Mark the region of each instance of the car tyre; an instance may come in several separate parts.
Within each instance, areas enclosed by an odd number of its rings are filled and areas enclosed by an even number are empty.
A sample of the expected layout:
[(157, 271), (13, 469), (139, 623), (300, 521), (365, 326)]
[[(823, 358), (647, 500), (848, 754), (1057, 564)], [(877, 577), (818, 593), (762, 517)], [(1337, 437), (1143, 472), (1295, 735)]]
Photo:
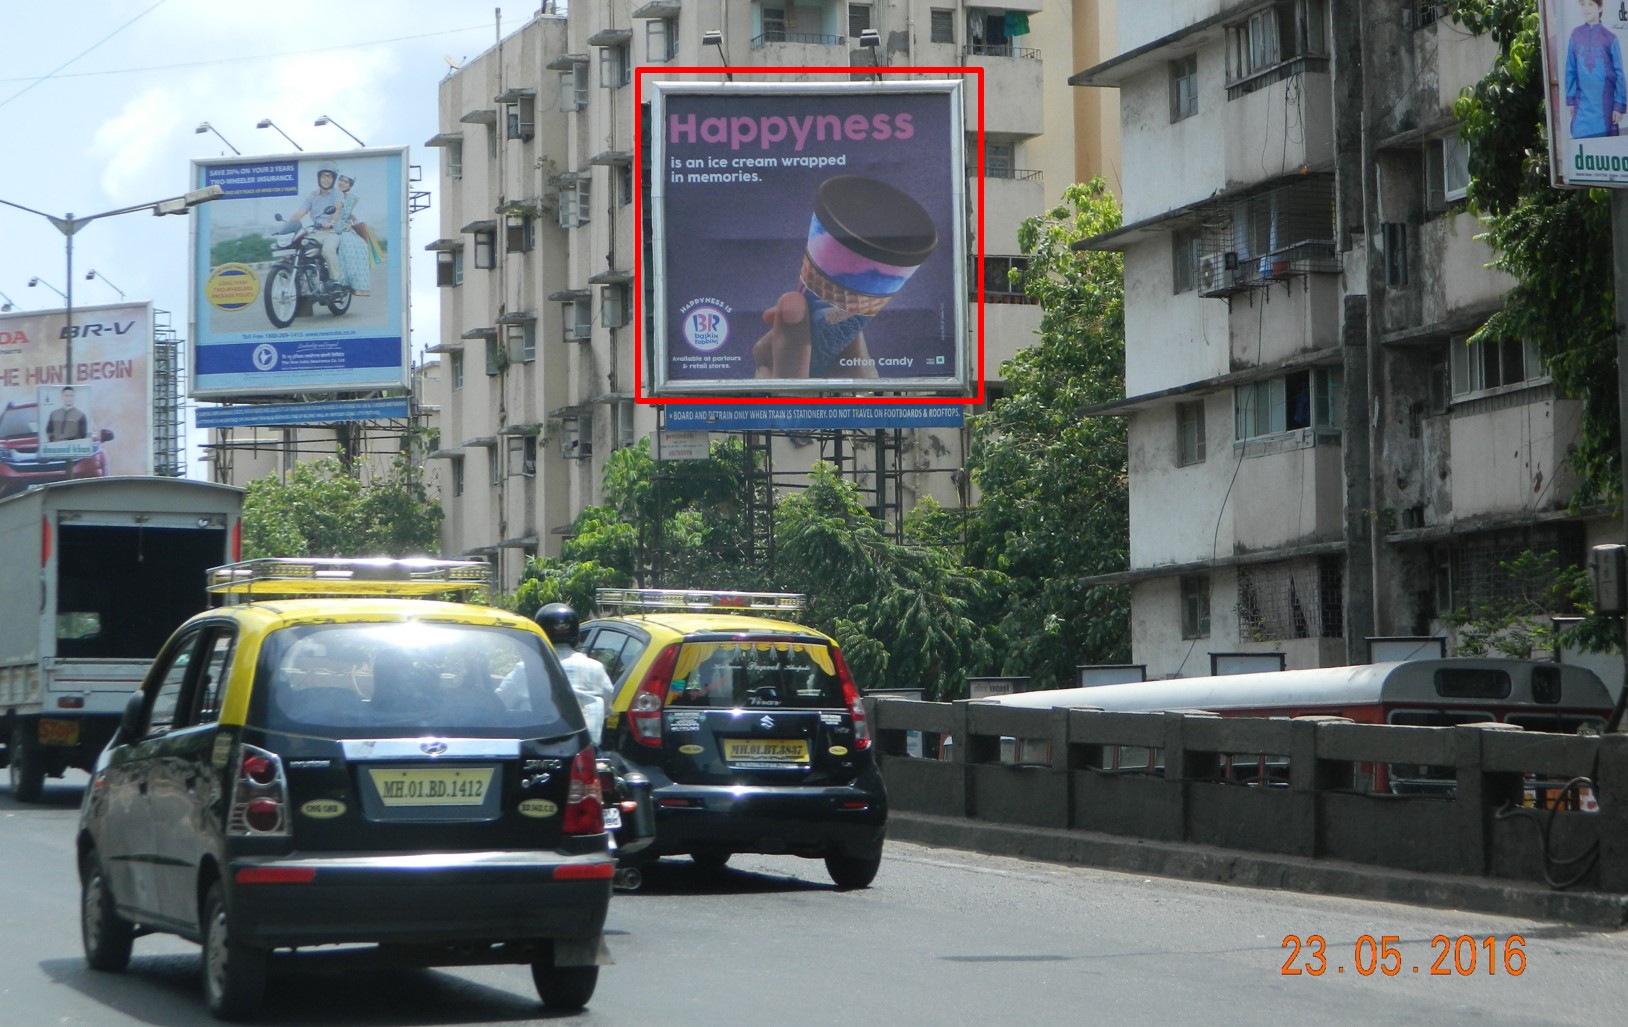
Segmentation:
[(723, 872), (731, 858), (729, 853), (707, 851), (691, 853), (690, 857), (695, 866), (701, 871), (708, 874), (718, 874)]
[(206, 1004), (213, 1015), (222, 1020), (240, 1020), (252, 1016), (259, 1006), (265, 990), (268, 956), (265, 951), (237, 942), (232, 935), (232, 921), (220, 882), (215, 882), (210, 888), (204, 904), (203, 939), (203, 970)]
[(46, 774), (45, 767), (35, 742), (30, 736), (33, 722), (19, 719), (13, 723), (8, 749), (9, 753), (9, 780), (13, 799), (21, 803), (35, 803), (41, 798)]
[(552, 1011), (575, 1011), (584, 1008), (591, 999), (596, 989), (599, 972), (599, 966), (579, 966), (555, 967), (551, 958), (532, 962), (532, 975), (535, 987), (545, 1009)]
[(881, 857), (879, 853), (876, 857), (860, 857), (841, 855), (825, 856), (825, 863), (829, 874), (837, 888), (845, 890), (866, 888), (871, 884), (879, 871)]
[(116, 912), (114, 899), (110, 890), (98, 855), (93, 850), (85, 858), (82, 874), (81, 926), (83, 948), (87, 963), (94, 970), (117, 973), (126, 969), (131, 956), (135, 927)]

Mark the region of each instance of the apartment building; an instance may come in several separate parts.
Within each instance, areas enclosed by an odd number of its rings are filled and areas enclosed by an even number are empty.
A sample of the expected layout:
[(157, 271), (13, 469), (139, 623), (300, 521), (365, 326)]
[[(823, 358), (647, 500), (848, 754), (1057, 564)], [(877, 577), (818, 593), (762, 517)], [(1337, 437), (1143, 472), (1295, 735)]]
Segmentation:
[(1578, 402), (1558, 398), (1530, 348), (1464, 345), (1508, 289), (1464, 204), (1468, 159), (1451, 112), (1454, 98), (1490, 68), (1494, 45), (1450, 22), (1443, 4), (1367, 5), (1310, 0), (1120, 4), (1117, 54), (1072, 76), (1076, 86), (1116, 91), (1120, 97), (1124, 226), (1087, 244), (1125, 254), (1126, 398), (1088, 412), (1129, 422), (1131, 541), (1129, 568), (1096, 580), (1132, 586), (1134, 658), (1152, 678), (1210, 673), (1214, 654), (1250, 654), (1294, 668), (1366, 661), (1368, 637), (1451, 635), (1445, 615), (1509, 586), (1497, 565), (1525, 549), (1556, 550), (1573, 563), (1614, 524), (1566, 512), (1576, 484), (1563, 462), (1578, 425)]
[[(443, 552), (492, 559), (503, 587), (511, 587), (532, 554), (557, 554), (577, 512), (601, 500), (601, 475), (609, 454), (657, 431), (661, 409), (635, 402), (636, 331), (632, 321), (639, 255), (635, 249), (635, 151), (634, 66), (716, 66), (720, 78), (738, 66), (979, 65), (985, 69), (986, 365), (989, 373), (1034, 338), (1040, 310), (1011, 289), (1006, 272), (1020, 258), (1015, 234), (1020, 221), (1056, 201), (1081, 167), (1100, 172), (1114, 163), (1098, 140), (1083, 159), (1075, 150), (1077, 125), (1093, 126), (1111, 141), (1113, 105), (1069, 89), (1068, 72), (1080, 63), (1074, 43), (1102, 39), (1111, 28), (1097, 5), (1015, 0), (1000, 8), (948, 0), (804, 0), (612, 0), (556, 11), (548, 4), (532, 20), (447, 76), (439, 92), (439, 131), (426, 144), (440, 148), (440, 232), (424, 249), (436, 260), (442, 296), (438, 353), (443, 369), (430, 401), (440, 412), (439, 474), (445, 511)], [(891, 519), (928, 494), (951, 506), (968, 502), (965, 428), (768, 434), (755, 440), (777, 483), (790, 482), (819, 458), (836, 459)], [(976, 141), (975, 105), (969, 104), (968, 141)], [(859, 45), (874, 30), (877, 46)]]

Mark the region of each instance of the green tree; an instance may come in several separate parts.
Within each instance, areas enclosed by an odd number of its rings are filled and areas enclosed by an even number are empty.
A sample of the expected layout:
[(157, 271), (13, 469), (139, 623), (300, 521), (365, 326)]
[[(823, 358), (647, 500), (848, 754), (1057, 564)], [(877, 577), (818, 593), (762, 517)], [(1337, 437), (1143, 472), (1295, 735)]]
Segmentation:
[[(1457, 649), (1461, 655), (1478, 656), (1492, 654), (1515, 659), (1527, 659), (1552, 652), (1560, 632), (1555, 629), (1553, 617), (1591, 611), (1591, 580), (1583, 567), (1564, 565), (1554, 549), (1541, 554), (1526, 549), (1509, 561), (1501, 561), (1497, 566), (1506, 578), (1506, 586), (1498, 597), (1469, 604), (1446, 618), (1458, 631)], [(1606, 626), (1586, 620), (1568, 634), (1568, 641), (1581, 642), (1588, 648), (1612, 648), (1609, 631), (1600, 630)]]
[(365, 482), (341, 472), (337, 460), (327, 459), (297, 464), (283, 482), (273, 475), (249, 483), (245, 499), (243, 523), (243, 550), (245, 559), (282, 556), (390, 556), (431, 555), (438, 551), (442, 510), (430, 500), (418, 467), (398, 457), (389, 473)]
[(1469, 204), (1485, 219), (1486, 237), (1495, 250), (1494, 265), (1518, 279), (1499, 309), (1471, 339), (1491, 344), (1510, 339), (1534, 342), (1559, 391), (1584, 403), (1580, 434), (1570, 459), (1582, 480), (1573, 508), (1605, 500), (1621, 505), (1620, 420), (1616, 391), (1614, 268), (1608, 195), (1605, 190), (1556, 190), (1549, 185), (1549, 144), (1545, 124), (1545, 84), (1540, 57), (1538, 20), (1533, 0), (1459, 0), (1452, 6), (1456, 18), (1474, 34), (1490, 33), (1499, 50), (1490, 72), (1454, 106), (1470, 153)]
[(969, 529), (969, 561), (1010, 578), (999, 629), (1001, 672), (1031, 676), (1039, 686), (1072, 684), (1079, 663), (1123, 662), (1129, 655), (1128, 598), (1125, 587), (1083, 586), (1081, 577), (1124, 569), (1128, 560), (1127, 434), (1121, 417), (1080, 417), (1078, 408), (1119, 398), (1124, 394), (1123, 264), (1120, 254), (1076, 249), (1074, 243), (1120, 226), (1119, 206), (1101, 179), (1069, 187), (1060, 206), (1023, 222), (1018, 237), (1029, 264), (1013, 280), (1042, 305), (1040, 340), (1001, 367), (1007, 393), (974, 421), (971, 468), (982, 496)]
[(270, 261), (272, 253), (272, 245), (269, 237), (256, 233), (221, 242), (212, 247), (210, 253), (211, 265), (217, 267), (223, 264), (237, 262), (249, 264)]

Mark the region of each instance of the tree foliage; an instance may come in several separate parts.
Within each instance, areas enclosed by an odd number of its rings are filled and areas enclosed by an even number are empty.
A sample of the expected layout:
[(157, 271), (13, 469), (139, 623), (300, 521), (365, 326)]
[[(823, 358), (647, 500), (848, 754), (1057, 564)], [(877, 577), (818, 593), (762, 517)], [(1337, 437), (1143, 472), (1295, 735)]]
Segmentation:
[(442, 510), (430, 499), (418, 467), (398, 457), (389, 473), (365, 482), (343, 473), (337, 460), (327, 459), (298, 464), (282, 482), (274, 474), (248, 484), (243, 519), (243, 558), (284, 556), (391, 556), (429, 555), (438, 552)]
[(1604, 190), (1558, 190), (1551, 187), (1538, 18), (1533, 0), (1460, 0), (1453, 6), (1456, 17), (1473, 33), (1490, 33), (1499, 50), (1491, 71), (1454, 106), (1470, 153), (1469, 203), (1486, 222), (1486, 237), (1495, 250), (1494, 265), (1518, 279), (1500, 308), (1471, 339), (1493, 344), (1507, 339), (1535, 342), (1556, 387), (1566, 396), (1582, 399), (1584, 411), (1579, 438), (1570, 459), (1583, 480), (1573, 506), (1608, 500), (1620, 503), (1620, 419), (1616, 391), (1614, 272), (1609, 198)]
[[(1512, 560), (1499, 562), (1498, 568), (1506, 577), (1509, 586), (1500, 597), (1475, 602), (1455, 612), (1448, 619), (1458, 633), (1457, 647), (1460, 655), (1479, 656), (1490, 654), (1516, 659), (1531, 659), (1552, 652), (1561, 633), (1555, 628), (1555, 615), (1591, 611), (1591, 584), (1588, 572), (1582, 567), (1564, 564), (1554, 549), (1541, 554), (1525, 549)], [(1592, 629), (1591, 633), (1575, 637), (1568, 635), (1568, 641), (1581, 641), (1586, 648), (1596, 648), (1601, 640), (1609, 644), (1609, 631), (1604, 639), (1595, 639), (1601, 626), (1587, 621), (1578, 626)]]
[(1119, 227), (1120, 209), (1101, 179), (1069, 187), (1060, 206), (1024, 222), (1018, 237), (1029, 266), (1013, 280), (1042, 305), (1041, 340), (1001, 367), (1007, 394), (975, 421), (971, 473), (982, 494), (971, 529), (970, 561), (1011, 578), (1000, 628), (1003, 673), (1033, 676), (1038, 684), (1072, 683), (1079, 663), (1123, 662), (1129, 656), (1129, 605), (1125, 587), (1081, 585), (1081, 577), (1124, 569), (1128, 561), (1128, 485), (1125, 423), (1121, 417), (1080, 417), (1078, 408), (1119, 398), (1124, 394), (1123, 270), (1120, 254), (1075, 249), (1075, 242)]

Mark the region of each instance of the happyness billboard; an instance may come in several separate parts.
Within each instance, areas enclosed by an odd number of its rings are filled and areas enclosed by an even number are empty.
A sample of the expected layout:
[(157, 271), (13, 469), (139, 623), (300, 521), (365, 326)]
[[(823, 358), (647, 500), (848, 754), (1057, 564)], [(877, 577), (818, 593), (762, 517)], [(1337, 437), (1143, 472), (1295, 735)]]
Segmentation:
[(339, 152), (193, 161), (194, 187), (221, 186), (225, 195), (192, 211), (192, 397), (218, 399), (295, 393), (406, 388), (408, 367), (406, 148), (377, 148)]
[(786, 395), (836, 391), (967, 392), (975, 369), (965, 323), (967, 247), (962, 90), (960, 81), (733, 83), (653, 82), (650, 180), (654, 319), (651, 395)]
[(0, 314), (0, 497), (36, 484), (69, 478), (153, 474), (152, 383), (153, 316), (150, 303), (75, 307), (72, 320), (74, 374), (70, 384), (66, 371), (68, 319), (63, 309)]
[(1628, 107), (1628, 81), (1623, 62), (1623, 38), (1628, 35), (1628, 5), (1587, 0), (1540, 0), (1539, 7), (1550, 152), (1551, 182), (1558, 187), (1628, 187)]

